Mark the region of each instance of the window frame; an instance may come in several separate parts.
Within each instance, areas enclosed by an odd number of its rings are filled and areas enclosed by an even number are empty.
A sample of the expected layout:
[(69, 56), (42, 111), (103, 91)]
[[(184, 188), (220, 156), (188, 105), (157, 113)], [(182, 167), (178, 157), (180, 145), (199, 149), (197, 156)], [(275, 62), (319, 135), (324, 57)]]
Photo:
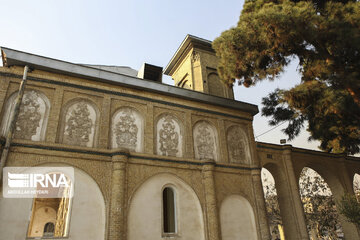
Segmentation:
[[(164, 185), (161, 191), (161, 228), (162, 238), (173, 237), (179, 236), (179, 232), (178, 213), (178, 209), (177, 204), (178, 200), (177, 195), (176, 188), (174, 185), (170, 184), (165, 184), (167, 185)], [(164, 226), (165, 222), (164, 209), (164, 193), (165, 189), (169, 189), (173, 192), (174, 212), (174, 225), (175, 231), (173, 232), (165, 232)]]
[[(70, 237), (70, 233), (72, 214), (72, 210), (74, 198), (74, 196), (69, 198), (68, 210), (68, 214), (66, 222), (66, 231), (65, 236), (58, 237), (52, 236), (44, 236), (44, 232), (43, 230), (43, 234), (40, 238), (39, 236), (35, 237), (30, 237), (29, 235), (30, 231), (30, 226), (32, 223), (32, 219), (34, 212), (34, 207), (36, 199), (39, 199), (35, 197), (32, 200), (32, 201), (29, 218), (28, 220), (27, 227), (26, 235), (25, 239), (69, 239)], [(74, 188), (74, 184), (75, 183), (71, 182), (70, 190), (71, 192), (71, 188)], [(54, 234), (55, 236), (56, 221), (54, 224)], [(44, 226), (44, 228), (46, 224), (50, 222), (46, 222)], [(42, 198), (45, 199), (47, 198)], [(61, 199), (63, 198), (58, 198)]]

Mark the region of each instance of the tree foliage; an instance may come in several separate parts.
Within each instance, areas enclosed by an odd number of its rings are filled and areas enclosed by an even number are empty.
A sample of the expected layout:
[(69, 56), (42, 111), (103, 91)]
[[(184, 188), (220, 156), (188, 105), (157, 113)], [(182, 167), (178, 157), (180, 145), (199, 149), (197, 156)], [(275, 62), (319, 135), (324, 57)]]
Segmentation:
[(360, 1), (335, 0), (331, 1), (319, 0), (246, 0), (237, 26), (226, 31), (214, 41), (213, 46), (220, 59), (218, 70), (222, 79), (231, 85), (236, 81), (247, 87), (253, 85), (262, 80), (273, 80), (278, 78), (288, 64), (296, 58), (298, 62), (298, 70), (301, 75), (301, 83), (290, 90), (277, 90), (262, 100), (265, 107), (261, 113), (274, 119), (269, 123), (273, 125), (286, 121), (288, 125), (284, 130), (290, 140), (299, 134), (307, 121), (311, 139), (321, 140), (320, 148), (329, 152), (354, 154), (359, 152), (360, 138)]
[(300, 193), (301, 199), (303, 203), (307, 226), (309, 232), (316, 234), (319, 239), (338, 239), (338, 234), (342, 232), (341, 227), (339, 220), (339, 216), (335, 204), (335, 202), (329, 187), (322, 177), (317, 173), (311, 169), (305, 167), (301, 173), (299, 181), (300, 189)]
[(353, 223), (360, 227), (360, 202), (358, 202), (356, 195), (350, 194), (347, 194), (343, 195), (339, 205), (339, 209), (340, 213), (344, 215), (347, 219), (348, 221)]
[(266, 212), (269, 225), (271, 231), (272, 239), (280, 239), (280, 233), (278, 227), (280, 225), (282, 225), (282, 222), (278, 200), (274, 179), (271, 179), (269, 176), (270, 173), (266, 170), (267, 171), (262, 171), (262, 181), (264, 193)]
[(347, 219), (348, 221), (353, 223), (360, 227), (360, 176), (356, 174), (354, 178), (353, 185), (354, 183), (354, 191), (355, 195), (349, 193), (345, 193), (342, 197), (341, 201), (339, 203), (339, 209), (340, 213), (344, 215)]
[[(299, 186), (300, 194), (304, 209), (309, 236), (316, 237), (315, 239), (338, 239), (343, 235), (339, 219), (339, 215), (336, 208), (334, 199), (331, 192), (330, 188), (321, 176), (313, 170), (309, 168), (304, 168), (299, 179)], [(276, 189), (274, 180), (265, 173), (266, 171), (262, 171), (262, 181), (264, 193), (266, 210), (270, 228), (272, 231), (272, 239), (281, 239), (277, 228), (278, 225), (282, 225), (282, 221), (280, 211)]]

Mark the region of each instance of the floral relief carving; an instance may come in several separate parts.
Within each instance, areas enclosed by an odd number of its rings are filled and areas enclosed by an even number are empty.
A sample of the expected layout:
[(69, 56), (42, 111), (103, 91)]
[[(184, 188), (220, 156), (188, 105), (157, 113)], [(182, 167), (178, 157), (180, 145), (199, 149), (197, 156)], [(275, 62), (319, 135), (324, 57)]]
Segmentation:
[(90, 140), (90, 136), (92, 133), (94, 125), (92, 118), (90, 116), (90, 112), (88, 108), (88, 104), (85, 102), (80, 102), (76, 104), (75, 108), (69, 113), (69, 117), (66, 122), (65, 137), (67, 143), (70, 144), (80, 146), (87, 146)]
[(33, 136), (37, 134), (37, 130), (40, 126), (40, 122), (42, 117), (40, 110), (40, 105), (39, 101), (40, 97), (36, 91), (29, 91), (24, 94), (17, 119), (16, 124), (15, 134), (15, 138), (31, 140)]
[(239, 128), (240, 127), (233, 127), (229, 129), (227, 139), (229, 156), (230, 158), (230, 162), (238, 163), (247, 161), (246, 160), (246, 154), (245, 150), (246, 146), (246, 141), (243, 136), (243, 134)]
[(179, 142), (179, 135), (180, 135), (176, 130), (175, 121), (172, 116), (169, 115), (165, 116), (165, 117), (160, 130), (159, 131), (159, 141), (161, 154), (167, 156), (176, 156), (178, 152)]
[(116, 123), (114, 127), (114, 132), (116, 140), (117, 147), (122, 147), (131, 149), (135, 149), (137, 144), (137, 137), (139, 129), (135, 123), (135, 118), (133, 114), (131, 109), (125, 109), (121, 112), (120, 113), (119, 122)]
[(214, 147), (215, 143), (214, 134), (213, 136), (212, 131), (207, 123), (204, 122), (200, 123), (200, 124), (197, 129), (197, 133), (195, 136), (195, 141), (199, 159), (211, 159), (215, 160), (215, 151)]
[(191, 58), (192, 62), (196, 62), (200, 60), (200, 53), (196, 51), (193, 51), (191, 55)]

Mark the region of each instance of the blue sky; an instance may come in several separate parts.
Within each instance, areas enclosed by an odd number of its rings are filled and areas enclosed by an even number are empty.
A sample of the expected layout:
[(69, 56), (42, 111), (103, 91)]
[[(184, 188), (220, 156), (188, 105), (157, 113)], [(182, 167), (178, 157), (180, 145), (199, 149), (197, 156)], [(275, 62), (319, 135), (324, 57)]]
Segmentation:
[[(0, 46), (6, 47), (76, 63), (115, 65), (128, 66), (135, 69), (139, 69), (143, 62), (165, 67), (187, 33), (212, 41), (224, 31), (237, 23), (244, 1), (237, 1), (203, 0), (193, 1), (155, 0), (151, 1), (139, 0), (118, 1), (112, 0), (75, 0), (35, 0), (31, 1), (27, 0), (0, 0), (0, 6), (2, 22), (0, 30)], [(280, 79), (274, 82), (263, 82), (252, 88), (235, 87), (235, 99), (259, 105), (260, 109), (261, 99), (277, 87), (284, 88), (289, 88), (300, 82), (296, 69), (296, 64), (292, 64)], [(285, 124), (256, 139), (263, 142), (279, 143), (279, 139), (287, 137), (279, 131)], [(273, 127), (267, 125), (267, 118), (260, 117), (260, 113), (254, 118), (254, 126), (255, 136), (265, 132)], [(307, 135), (305, 131), (300, 137), (289, 143), (297, 147), (316, 149), (317, 143), (307, 143)], [(169, 78), (164, 77), (166, 83), (171, 83)]]

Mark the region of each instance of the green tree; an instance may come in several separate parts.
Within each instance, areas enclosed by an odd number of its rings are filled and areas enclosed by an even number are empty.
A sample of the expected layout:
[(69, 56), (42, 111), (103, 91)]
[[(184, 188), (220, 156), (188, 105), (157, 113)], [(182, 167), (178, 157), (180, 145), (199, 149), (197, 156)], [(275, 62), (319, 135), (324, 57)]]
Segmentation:
[(273, 240), (280, 239), (280, 232), (278, 228), (279, 225), (282, 225), (282, 221), (278, 201), (277, 191), (276, 191), (274, 179), (270, 176), (270, 171), (269, 173), (266, 169), (264, 170), (263, 168), (262, 173), (262, 182), (264, 194), (266, 211), (268, 221), (271, 233), (272, 238)]
[[(339, 239), (343, 235), (341, 226), (339, 221), (339, 217), (331, 191), (329, 187), (322, 177), (315, 171), (309, 168), (304, 168), (299, 179), (299, 187), (301, 199), (304, 207), (304, 211), (309, 235), (316, 239)], [(282, 221), (278, 202), (278, 198), (274, 180), (268, 171), (262, 170), (262, 182), (264, 193), (265, 203), (267, 216), (270, 228), (272, 232), (272, 239), (280, 239), (280, 235), (278, 229), (278, 225), (282, 225)], [(352, 216), (356, 218), (355, 212), (352, 212)]]
[(339, 205), (339, 209), (340, 213), (344, 215), (347, 219), (348, 221), (353, 223), (360, 227), (360, 202), (358, 202), (356, 195), (350, 194), (349, 195), (348, 193), (343, 195)]
[(339, 235), (342, 235), (342, 231), (337, 210), (336, 209), (335, 202), (329, 187), (322, 177), (317, 173), (311, 169), (305, 167), (301, 173), (299, 181), (300, 189), (300, 193), (301, 199), (303, 203), (307, 226), (310, 235), (315, 234), (318, 239), (338, 239)]
[(331, 1), (319, 0), (308, 1), (304, 0), (246, 0), (237, 26), (224, 32), (213, 42), (213, 46), (219, 58), (219, 64), (218, 71), (222, 79), (230, 85), (237, 81), (241, 85), (248, 87), (262, 80), (273, 80), (279, 77), (289, 63), (296, 59), (298, 60), (298, 70), (301, 75), (301, 83), (290, 90), (277, 90), (262, 100), (265, 107), (261, 110), (263, 115), (272, 117), (270, 125), (276, 125), (282, 122), (288, 122), (287, 128), (283, 129), (290, 141), (298, 135), (307, 121), (311, 138), (321, 141), (320, 149), (330, 152), (354, 154), (360, 152), (360, 11), (360, 1), (335, 0)]
[(353, 180), (354, 188), (354, 193), (356, 194), (345, 193), (339, 203), (339, 209), (340, 213), (344, 215), (347, 219), (348, 221), (353, 223), (360, 227), (360, 177), (357, 173), (354, 177), (354, 182)]

